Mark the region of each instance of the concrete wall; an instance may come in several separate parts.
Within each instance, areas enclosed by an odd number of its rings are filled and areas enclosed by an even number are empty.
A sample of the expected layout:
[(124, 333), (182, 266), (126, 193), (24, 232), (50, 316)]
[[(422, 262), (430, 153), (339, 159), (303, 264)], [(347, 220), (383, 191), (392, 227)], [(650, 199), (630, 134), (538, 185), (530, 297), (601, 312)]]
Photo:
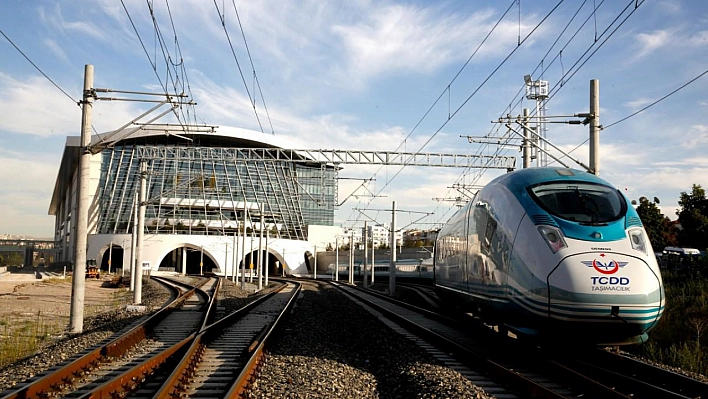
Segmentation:
[[(209, 257), (218, 268), (215, 273), (221, 275), (231, 276), (234, 264), (238, 267), (243, 255), (242, 241), (240, 237), (237, 238), (236, 259), (234, 259), (233, 236), (179, 235), (165, 235), (145, 234), (143, 246), (143, 262), (150, 262), (150, 271), (157, 271), (163, 258), (176, 248), (188, 247), (197, 250), (203, 249), (205, 257)], [(280, 262), (286, 266), (286, 274), (308, 274), (305, 262), (305, 251), (312, 251), (313, 246), (305, 241), (274, 239), (270, 238), (269, 243), (269, 253), (274, 255)], [(102, 259), (104, 252), (108, 251), (110, 244), (123, 248), (127, 254), (124, 258), (125, 268), (129, 268), (129, 264), (131, 237), (127, 234), (107, 234), (99, 235), (93, 234), (88, 237), (87, 259)], [(253, 251), (258, 251), (258, 237), (253, 242), (253, 246), (251, 250), (251, 238), (246, 237), (246, 253)], [(124, 265), (112, 265), (116, 268), (120, 268)], [(262, 249), (265, 251), (265, 237)]]

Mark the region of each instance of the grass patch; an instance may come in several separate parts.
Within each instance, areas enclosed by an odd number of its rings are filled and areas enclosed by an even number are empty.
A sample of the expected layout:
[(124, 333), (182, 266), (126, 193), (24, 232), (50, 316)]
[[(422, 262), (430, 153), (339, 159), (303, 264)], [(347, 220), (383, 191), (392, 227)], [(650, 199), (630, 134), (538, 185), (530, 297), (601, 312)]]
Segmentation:
[(666, 307), (663, 315), (656, 328), (649, 333), (649, 341), (638, 350), (640, 354), (654, 361), (693, 372), (708, 375), (708, 257), (694, 259), (684, 270), (662, 270), (662, 277), (664, 282), (666, 297)]
[(2, 339), (0, 339), (0, 369), (18, 360), (37, 352), (41, 344), (47, 340), (53, 335), (62, 333), (67, 323), (68, 319), (64, 318), (59, 318), (49, 315), (45, 315), (38, 311), (33, 317), (25, 315), (9, 315), (6, 320), (2, 320)]

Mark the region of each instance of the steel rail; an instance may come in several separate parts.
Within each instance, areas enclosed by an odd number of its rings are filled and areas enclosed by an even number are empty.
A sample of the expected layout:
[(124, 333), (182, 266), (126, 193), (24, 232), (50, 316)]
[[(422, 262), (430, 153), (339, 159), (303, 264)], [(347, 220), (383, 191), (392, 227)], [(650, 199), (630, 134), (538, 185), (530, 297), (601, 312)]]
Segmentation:
[(708, 385), (704, 382), (618, 354), (599, 349), (594, 351), (584, 353), (576, 359), (569, 359), (564, 356), (556, 361), (585, 374), (604, 381), (608, 384), (612, 384), (616, 390), (630, 394), (635, 398), (655, 398), (678, 399), (708, 397)]
[(260, 365), (263, 357), (265, 348), (269, 342), (268, 340), (277, 328), (281, 326), (280, 322), (282, 318), (293, 306), (294, 300), (298, 295), (301, 289), (301, 283), (296, 283), (297, 287), (284, 310), (278, 316), (274, 323), (255, 340), (249, 348), (252, 354), (243, 370), (236, 379), (230, 390), (226, 393), (225, 398), (240, 398), (244, 396), (245, 391), (252, 380)]
[[(187, 381), (193, 378), (207, 347), (220, 338), (227, 328), (235, 324), (261, 305), (272, 299), (288, 286), (285, 284), (276, 290), (250, 303), (207, 327), (199, 333), (184, 354), (178, 364), (158, 391), (153, 398), (173, 398), (184, 397), (188, 388)], [(248, 377), (253, 373), (255, 364), (262, 353), (262, 348), (269, 335), (278, 325), (281, 318), (292, 306), (301, 286), (299, 283), (290, 283), (294, 288), (283, 309), (279, 311), (278, 316), (271, 322), (261, 328), (260, 332), (253, 336), (251, 343), (247, 347), (246, 353), (251, 353), (250, 360), (246, 362), (240, 374), (229, 383), (225, 383), (228, 387), (225, 391), (238, 393), (227, 393), (225, 397), (233, 397), (233, 395), (240, 395), (244, 388)], [(232, 341), (229, 346), (236, 346)]]
[[(177, 298), (145, 320), (118, 337), (103, 345), (92, 350), (57, 370), (25, 385), (17, 390), (11, 392), (0, 399), (24, 399), (51, 396), (51, 392), (68, 383), (80, 375), (93, 368), (103, 359), (109, 357), (120, 357), (138, 342), (146, 338), (148, 334), (178, 306), (197, 291), (195, 287), (185, 292), (173, 285), (168, 285)], [(207, 282), (203, 280), (202, 285)]]
[[(535, 398), (552, 399), (566, 398), (567, 397), (525, 376), (517, 370), (506, 367), (501, 363), (490, 358), (477, 350), (461, 344), (441, 332), (434, 330), (395, 312), (363, 296), (368, 295), (392, 304), (396, 306), (400, 306), (397, 301), (377, 293), (332, 282), (331, 283), (348, 295), (357, 298), (406, 328), (416, 332), (420, 336), (444, 350), (452, 352), (457, 359), (473, 368), (481, 367), (489, 374), (502, 381), (524, 395)], [(615, 391), (611, 388), (589, 379), (570, 370), (556, 367), (555, 370), (559, 372), (576, 383), (604, 398), (630, 399), (630, 397)], [(430, 319), (423, 314), (434, 313), (424, 309), (414, 310), (412, 305), (407, 305), (403, 308), (417, 312), (420, 317)], [(446, 324), (443, 317), (438, 316), (433, 321), (442, 324)], [(447, 325), (453, 329), (457, 327)], [(360, 292), (356, 295), (354, 291)]]
[(210, 294), (199, 289), (208, 283), (211, 279), (204, 279), (189, 292), (201, 291), (208, 299), (201, 307), (206, 309), (198, 329), (188, 336), (180, 341), (154, 354), (126, 371), (86, 393), (79, 398), (82, 399), (97, 399), (101, 398), (112, 399), (116, 397), (119, 393), (127, 393), (134, 390), (139, 384), (135, 381), (142, 381), (152, 374), (164, 364), (167, 360), (185, 350), (194, 340), (197, 335), (214, 315), (216, 309), (215, 305), (221, 283), (221, 279), (217, 279)]

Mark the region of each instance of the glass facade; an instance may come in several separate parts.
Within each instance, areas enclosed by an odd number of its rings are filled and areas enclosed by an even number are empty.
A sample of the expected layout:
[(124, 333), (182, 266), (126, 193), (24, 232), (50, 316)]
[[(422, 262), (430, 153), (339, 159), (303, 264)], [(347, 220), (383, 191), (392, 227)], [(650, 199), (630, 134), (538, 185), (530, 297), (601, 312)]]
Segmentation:
[[(165, 143), (135, 140), (122, 142), (118, 145), (102, 152), (99, 188), (97, 234), (118, 234), (131, 232), (135, 216), (135, 205), (140, 185), (140, 161), (147, 164), (147, 185), (145, 227), (147, 234), (186, 234), (231, 235), (244, 229), (244, 213), (248, 214), (245, 224), (246, 231), (260, 228), (260, 208), (264, 216), (265, 228), (269, 230), (272, 237), (300, 240), (307, 240), (307, 224), (333, 225), (337, 194), (336, 185), (337, 167), (309, 161), (286, 161), (264, 156), (254, 157), (252, 152), (232, 147), (216, 147), (203, 143), (201, 147), (181, 147), (170, 144), (169, 150), (155, 152), (158, 156), (139, 156), (140, 146), (155, 147)], [(223, 141), (211, 144), (224, 145)]]

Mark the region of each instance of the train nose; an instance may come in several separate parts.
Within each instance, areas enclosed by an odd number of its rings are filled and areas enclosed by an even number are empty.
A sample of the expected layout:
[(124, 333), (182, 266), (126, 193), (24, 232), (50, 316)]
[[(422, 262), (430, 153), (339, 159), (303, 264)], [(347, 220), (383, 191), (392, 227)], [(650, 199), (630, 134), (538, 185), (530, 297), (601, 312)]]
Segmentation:
[(548, 314), (550, 318), (568, 321), (586, 322), (601, 321), (613, 321), (632, 324), (643, 332), (649, 329), (658, 319), (663, 309), (663, 297), (661, 279), (644, 260), (630, 256), (612, 253), (586, 253), (566, 257), (548, 276)]

